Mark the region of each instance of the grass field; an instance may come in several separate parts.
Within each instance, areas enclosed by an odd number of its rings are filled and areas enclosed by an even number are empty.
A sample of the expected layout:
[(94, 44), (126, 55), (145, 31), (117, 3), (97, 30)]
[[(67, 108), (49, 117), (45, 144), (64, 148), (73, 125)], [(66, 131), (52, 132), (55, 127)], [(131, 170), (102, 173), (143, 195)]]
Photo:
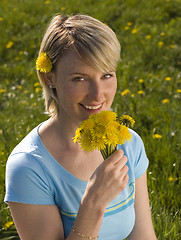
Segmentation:
[(180, 213), (181, 197), (180, 193), (181, 187), (180, 171), (181, 167), (181, 39), (180, 31), (181, 27), (181, 0), (154, 0), (150, 1), (144, 0), (64, 0), (60, 1), (54, 0), (0, 0), (0, 26), (1, 32), (0, 55), (0, 239), (18, 239), (7, 205), (3, 203), (4, 192), (5, 165), (9, 154), (18, 142), (33, 128), (48, 117), (43, 114), (44, 106), (35, 69), (35, 62), (38, 52), (41, 39), (47, 24), (53, 15), (57, 13), (66, 14), (82, 13), (91, 15), (106, 23), (116, 32), (122, 47), (122, 60), (119, 65), (117, 73), (118, 81), (118, 89), (113, 108), (120, 115), (124, 113), (131, 115), (137, 121), (134, 130), (140, 134), (143, 140), (150, 163), (148, 171), (148, 183), (153, 221), (158, 240), (181, 240), (181, 218)]

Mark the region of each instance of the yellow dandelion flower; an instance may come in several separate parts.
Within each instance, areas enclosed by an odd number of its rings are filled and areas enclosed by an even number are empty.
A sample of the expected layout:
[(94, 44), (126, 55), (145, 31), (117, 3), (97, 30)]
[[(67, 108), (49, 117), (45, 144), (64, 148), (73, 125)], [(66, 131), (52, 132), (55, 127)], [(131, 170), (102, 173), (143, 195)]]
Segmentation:
[(92, 115), (94, 119), (95, 117), (95, 122), (99, 123), (103, 123), (101, 124), (106, 125), (110, 123), (108, 122), (116, 121), (117, 117), (117, 113), (116, 113), (112, 111), (103, 111), (101, 112), (97, 115)]
[(75, 134), (74, 138), (73, 136), (73, 141), (74, 143), (78, 142), (78, 141), (80, 137), (80, 132), (81, 128), (77, 128)]
[(135, 123), (134, 119), (128, 115), (122, 115), (124, 116), (120, 117), (120, 123), (126, 125), (128, 127), (133, 127)]
[(61, 7), (61, 11), (64, 11), (66, 8), (65, 7)]
[(151, 39), (151, 35), (148, 35), (144, 38), (148, 39)]
[(128, 26), (132, 26), (132, 22), (128, 22), (127, 24)]
[(117, 144), (122, 144), (126, 141), (127, 141), (131, 139), (131, 135), (129, 132), (128, 128), (124, 125), (119, 123), (117, 119), (117, 115), (115, 112), (109, 111), (103, 111), (97, 114), (91, 115), (90, 115), (88, 119), (84, 120), (80, 125), (80, 126), (76, 131), (74, 139), (73, 137), (73, 142), (76, 143), (76, 142), (80, 144), (81, 149), (85, 151), (89, 151), (100, 150), (104, 159), (108, 157), (113, 151), (115, 151)]
[(37, 70), (44, 73), (50, 72), (52, 68), (52, 63), (49, 58), (45, 52), (42, 52), (38, 58), (37, 57), (36, 64), (36, 70)]
[(129, 26), (125, 26), (124, 28), (125, 30), (129, 30), (131, 28)]
[(119, 132), (119, 144), (124, 144), (126, 140), (127, 141), (131, 141), (131, 135), (129, 131), (128, 127), (122, 124), (121, 124)]
[(2, 150), (0, 153), (1, 156), (4, 156), (5, 154)]
[(19, 84), (17, 88), (20, 90), (22, 89), (22, 86), (20, 85)]
[(125, 90), (121, 92), (122, 97), (123, 96), (128, 94), (129, 92), (130, 94), (130, 90), (129, 89), (125, 89)]
[(139, 83), (143, 83), (145, 81), (143, 79), (139, 79), (138, 81)]
[(174, 180), (172, 176), (170, 176), (169, 179), (169, 181), (173, 181)]
[(166, 33), (162, 32), (161, 31), (160, 36), (165, 36), (165, 34)]
[(135, 94), (131, 94), (131, 97), (135, 97)]
[(46, 5), (50, 4), (50, 1), (46, 0), (48, 1), (45, 1), (45, 4), (48, 4)]
[(0, 89), (0, 94), (3, 93), (7, 92), (6, 91), (5, 89)]
[(40, 87), (36, 87), (35, 90), (36, 94), (37, 93), (41, 92), (42, 89)]
[(172, 48), (175, 48), (175, 45), (171, 44), (170, 47), (170, 48), (174, 49)]
[(18, 61), (20, 58), (18, 56), (13, 59), (16, 61)]
[(10, 222), (5, 223), (3, 227), (6, 231), (8, 229), (15, 223), (12, 221), (8, 221)]
[(154, 134), (153, 137), (153, 139), (161, 139), (162, 137), (162, 136), (158, 134)]
[(7, 49), (11, 48), (13, 46), (13, 42), (11, 41), (9, 42), (8, 43), (6, 46)]
[(136, 34), (138, 31), (135, 27), (132, 31), (132, 34)]
[(3, 21), (3, 19), (4, 18), (0, 17), (0, 21)]
[(158, 47), (161, 48), (163, 47), (164, 43), (163, 41), (159, 41), (158, 43)]
[(3, 130), (1, 128), (0, 130), (0, 135), (4, 134), (3, 133)]
[(165, 81), (171, 81), (172, 80), (171, 77), (167, 77), (166, 76)]
[(164, 104), (166, 104), (170, 102), (170, 100), (168, 99), (163, 99), (162, 102)]
[(177, 91), (176, 89), (177, 93), (181, 93), (181, 89), (177, 89)]
[(137, 93), (140, 95), (143, 95), (144, 93), (144, 91), (143, 90), (139, 90)]
[(35, 87), (39, 87), (40, 86), (40, 82), (36, 82), (32, 85)]

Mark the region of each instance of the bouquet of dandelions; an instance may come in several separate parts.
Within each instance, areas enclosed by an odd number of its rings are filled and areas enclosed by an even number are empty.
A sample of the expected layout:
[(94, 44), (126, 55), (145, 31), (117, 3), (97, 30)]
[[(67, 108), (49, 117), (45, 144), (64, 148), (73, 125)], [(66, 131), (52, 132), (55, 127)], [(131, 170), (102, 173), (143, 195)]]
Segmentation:
[(75, 136), (73, 139), (74, 143), (78, 142), (83, 150), (86, 151), (100, 150), (104, 160), (110, 156), (117, 148), (117, 145), (120, 144), (120, 145), (125, 143), (125, 141), (131, 140), (131, 135), (129, 131), (128, 127), (133, 127), (135, 121), (131, 117), (127, 115), (123, 115), (118, 121), (117, 113), (110, 111), (103, 111), (97, 114), (90, 115), (88, 119), (84, 120), (76, 131)]

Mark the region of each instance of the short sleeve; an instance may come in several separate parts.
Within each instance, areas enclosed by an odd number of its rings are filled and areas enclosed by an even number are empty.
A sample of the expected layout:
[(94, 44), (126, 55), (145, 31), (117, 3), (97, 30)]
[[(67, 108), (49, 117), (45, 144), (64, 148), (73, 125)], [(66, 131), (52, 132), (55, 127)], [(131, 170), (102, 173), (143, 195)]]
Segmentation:
[(43, 170), (37, 161), (35, 157), (30, 154), (26, 153), (17, 153), (10, 156), (7, 162), (6, 169), (6, 193), (4, 201), (8, 204), (8, 201), (23, 203), (32, 204), (51, 205), (55, 204), (52, 190), (49, 184), (45, 174)]
[(139, 178), (147, 169), (149, 164), (149, 161), (146, 154), (144, 144), (141, 138), (138, 134), (134, 132), (134, 134), (132, 134), (133, 147), (133, 151), (135, 154), (134, 169), (135, 179)]

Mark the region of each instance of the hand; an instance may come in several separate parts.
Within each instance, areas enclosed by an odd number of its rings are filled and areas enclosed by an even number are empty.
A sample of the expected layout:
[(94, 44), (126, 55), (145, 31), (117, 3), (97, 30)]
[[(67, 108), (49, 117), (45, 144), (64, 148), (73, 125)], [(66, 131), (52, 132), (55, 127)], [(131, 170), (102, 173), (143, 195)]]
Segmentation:
[(95, 210), (95, 207), (102, 207), (106, 208), (106, 207), (120, 192), (124, 190), (127, 185), (128, 181), (129, 178), (127, 173), (128, 171), (128, 166), (126, 165), (127, 159), (127, 158), (124, 154), (124, 152), (120, 149), (116, 151), (103, 162), (95, 171), (91, 177), (87, 185), (87, 187), (84, 195), (82, 201), (88, 201), (88, 202), (93, 204)]

